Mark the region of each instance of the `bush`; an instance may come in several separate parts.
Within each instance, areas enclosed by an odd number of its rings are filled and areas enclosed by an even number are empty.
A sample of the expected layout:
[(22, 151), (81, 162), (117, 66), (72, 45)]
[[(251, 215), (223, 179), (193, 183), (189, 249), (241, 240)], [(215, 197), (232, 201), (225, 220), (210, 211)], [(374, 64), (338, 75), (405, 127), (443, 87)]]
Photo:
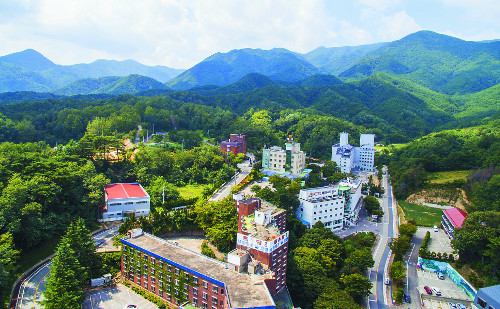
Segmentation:
[(136, 293), (140, 295), (149, 301), (157, 305), (160, 309), (167, 308), (165, 301), (163, 301), (160, 297), (156, 296), (145, 290), (129, 283), (130, 282), (124, 281), (123, 283), (128, 287), (134, 291)]
[(402, 304), (402, 303), (404, 292), (403, 288), (398, 288), (398, 289), (395, 294), (395, 301), (397, 305)]
[(212, 258), (216, 258), (216, 256), (213, 250), (208, 246), (208, 242), (204, 240), (201, 246), (201, 253), (206, 256)]

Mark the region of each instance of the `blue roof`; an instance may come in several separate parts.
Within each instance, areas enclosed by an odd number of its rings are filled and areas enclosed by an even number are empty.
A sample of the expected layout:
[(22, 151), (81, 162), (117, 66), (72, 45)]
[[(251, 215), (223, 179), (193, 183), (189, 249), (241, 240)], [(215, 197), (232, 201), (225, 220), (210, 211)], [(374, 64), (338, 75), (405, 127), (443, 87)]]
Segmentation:
[(309, 226), (310, 226), (310, 223), (309, 222), (304, 220), (305, 219), (300, 219), (300, 220), (304, 225)]
[(496, 308), (496, 306), (500, 305), (500, 285), (496, 285), (494, 286), (493, 286), (482, 288), (478, 290), (477, 297), (480, 297), (488, 303), (488, 305), (492, 306)]

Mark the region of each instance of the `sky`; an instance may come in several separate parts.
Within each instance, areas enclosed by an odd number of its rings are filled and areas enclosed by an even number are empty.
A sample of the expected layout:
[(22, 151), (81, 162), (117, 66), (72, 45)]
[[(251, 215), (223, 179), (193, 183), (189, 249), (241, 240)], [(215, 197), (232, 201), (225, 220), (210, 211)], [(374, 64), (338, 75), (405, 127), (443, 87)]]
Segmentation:
[(187, 69), (214, 53), (244, 48), (270, 49), (280, 47), (304, 54), (320, 46), (329, 47), (348, 46), (393, 41), (420, 30), (430, 30), (467, 40), (483, 40), (500, 39), (500, 1), (495, 0), (241, 0), (0, 0), (0, 56), (31, 48), (36, 50), (57, 64), (89, 63), (98, 59), (109, 59), (120, 60), (133, 59), (147, 65), (161, 65), (181, 69)]

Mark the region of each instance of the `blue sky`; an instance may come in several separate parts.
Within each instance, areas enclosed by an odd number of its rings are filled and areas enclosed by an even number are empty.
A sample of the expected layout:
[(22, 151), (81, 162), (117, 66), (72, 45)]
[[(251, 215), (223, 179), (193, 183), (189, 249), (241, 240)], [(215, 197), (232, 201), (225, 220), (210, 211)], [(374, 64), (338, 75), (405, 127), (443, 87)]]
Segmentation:
[(136, 60), (147, 65), (163, 65), (175, 68), (188, 68), (214, 53), (249, 47), (267, 49), (279, 47), (302, 53), (310, 51), (320, 46), (330, 47), (350, 45), (357, 45), (396, 40), (419, 30), (430, 30), (468, 40), (481, 40), (500, 39), (500, 1), (495, 0), (270, 0), (39, 0), (6, 0), (0, 2), (0, 55), (33, 48), (58, 64), (69, 64), (91, 62), (97, 59)]

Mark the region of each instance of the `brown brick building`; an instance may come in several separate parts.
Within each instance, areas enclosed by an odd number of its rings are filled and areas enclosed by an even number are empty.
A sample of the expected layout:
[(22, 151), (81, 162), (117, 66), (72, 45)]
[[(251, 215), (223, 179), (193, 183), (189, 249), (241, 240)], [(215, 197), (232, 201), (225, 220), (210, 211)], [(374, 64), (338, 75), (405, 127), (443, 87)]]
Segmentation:
[(246, 135), (230, 134), (230, 138), (229, 141), (222, 141), (220, 145), (220, 150), (224, 152), (232, 152), (236, 155), (241, 153), (244, 154), (246, 153)]

